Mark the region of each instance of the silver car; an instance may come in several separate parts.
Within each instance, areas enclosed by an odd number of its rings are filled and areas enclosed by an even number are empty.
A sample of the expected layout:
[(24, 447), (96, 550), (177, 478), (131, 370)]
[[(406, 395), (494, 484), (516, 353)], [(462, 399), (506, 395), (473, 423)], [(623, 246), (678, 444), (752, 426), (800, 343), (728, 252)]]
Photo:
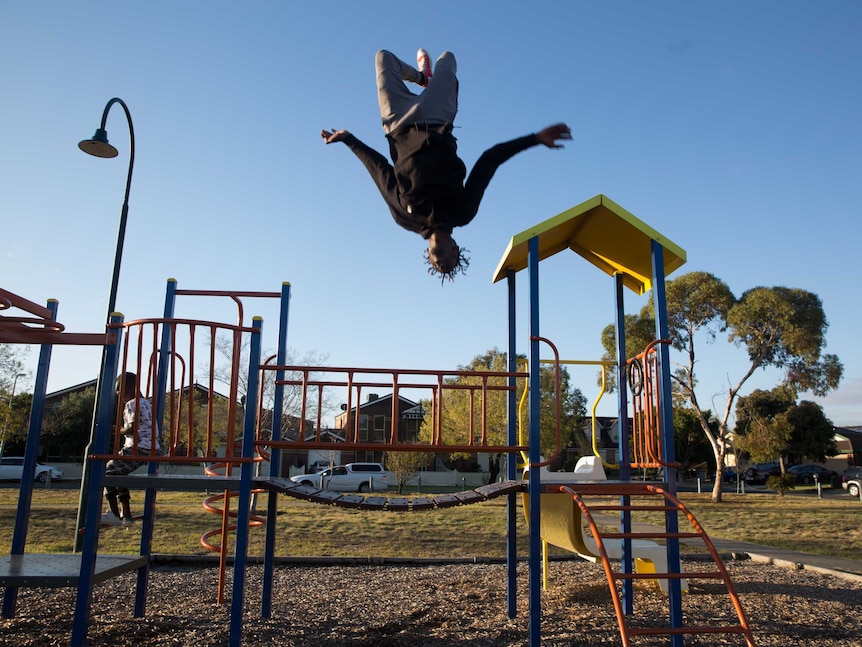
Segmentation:
[(388, 477), (381, 463), (350, 463), (345, 465), (326, 469), (319, 473), (298, 475), (290, 478), (294, 482), (324, 490), (343, 492), (357, 492), (386, 491), (388, 487)]

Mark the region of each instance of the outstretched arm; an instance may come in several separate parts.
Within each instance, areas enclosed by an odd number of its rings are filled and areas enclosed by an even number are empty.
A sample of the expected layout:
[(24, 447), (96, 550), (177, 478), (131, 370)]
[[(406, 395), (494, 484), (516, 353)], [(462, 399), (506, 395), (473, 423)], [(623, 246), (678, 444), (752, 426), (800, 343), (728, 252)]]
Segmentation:
[(351, 134), (345, 130), (337, 130), (333, 129), (330, 131), (323, 129), (321, 132), (321, 136), (326, 144), (336, 143), (344, 140), (345, 138)]
[(537, 141), (549, 148), (563, 148), (563, 144), (556, 144), (557, 140), (572, 140), (571, 129), (564, 123), (559, 123), (546, 128), (536, 134)]
[(401, 207), (398, 195), (397, 184), (393, 167), (385, 157), (359, 140), (346, 130), (334, 130), (329, 131), (324, 129), (320, 134), (326, 144), (342, 142), (352, 151), (365, 167), (385, 201), (395, 222), (409, 231), (421, 233), (423, 224), (421, 220), (416, 221)]
[(570, 128), (564, 123), (559, 123), (548, 127), (536, 133), (494, 146), (483, 153), (477, 161), (470, 173), (465, 184), (465, 209), (464, 213), (465, 221), (461, 224), (467, 224), (475, 215), (478, 209), (486, 188), (499, 166), (516, 154), (531, 147), (542, 144), (549, 148), (563, 148), (562, 144), (557, 144), (557, 140), (572, 139)]

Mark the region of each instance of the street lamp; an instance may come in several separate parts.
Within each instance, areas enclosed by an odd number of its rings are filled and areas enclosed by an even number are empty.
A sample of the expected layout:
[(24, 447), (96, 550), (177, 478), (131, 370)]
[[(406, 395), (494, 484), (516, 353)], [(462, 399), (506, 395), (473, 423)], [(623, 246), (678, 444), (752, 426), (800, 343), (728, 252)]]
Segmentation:
[(120, 98), (112, 98), (107, 104), (102, 115), (101, 126), (96, 131), (93, 138), (79, 142), (78, 147), (87, 154), (102, 158), (115, 158), (118, 154), (118, 150), (108, 142), (105, 126), (110, 109), (115, 104), (119, 104), (123, 109), (127, 118), (130, 136), (130, 153), (128, 173), (123, 204), (121, 213), (108, 308), (108, 320), (116, 305), (116, 299), (128, 212), (128, 204), (135, 157), (135, 141), (133, 125), (130, 113), (126, 104)]
[(0, 457), (4, 456), (9, 425), (12, 412), (12, 405), (15, 394), (17, 383), (19, 377), (25, 377), (26, 373), (17, 373), (14, 378), (11, 394), (8, 399), (8, 409), (4, 426), (2, 437), (0, 440)]
[[(135, 140), (132, 119), (127, 105), (120, 98), (111, 98), (105, 106), (100, 125), (92, 138), (79, 142), (78, 147), (87, 154), (102, 158), (117, 158), (118, 150), (107, 141), (106, 121), (110, 110), (115, 103), (122, 107), (127, 119), (130, 137), (129, 165), (124, 197), (121, 213), (107, 313), (106, 326), (110, 322), (111, 314), (116, 310), (116, 300), (128, 212), (128, 204), (135, 157)], [(101, 369), (97, 379), (95, 405), (90, 437), (83, 464), (77, 521), (77, 529), (82, 529), (86, 521), (86, 513), (90, 475), (90, 463), (87, 458), (93, 450), (97, 417), (100, 405), (99, 396), (101, 389), (102, 373)], [(75, 551), (80, 551), (83, 543), (83, 534), (77, 531), (75, 541)], [(103, 347), (102, 360), (100, 367), (104, 367), (108, 347)]]

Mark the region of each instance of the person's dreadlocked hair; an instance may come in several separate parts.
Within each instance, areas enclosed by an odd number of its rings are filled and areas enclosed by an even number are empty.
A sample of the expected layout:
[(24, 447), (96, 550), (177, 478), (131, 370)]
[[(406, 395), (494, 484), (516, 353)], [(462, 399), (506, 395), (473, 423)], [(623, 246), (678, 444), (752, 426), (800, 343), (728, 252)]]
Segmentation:
[(450, 271), (444, 272), (438, 269), (431, 261), (428, 248), (424, 250), (424, 256), (425, 262), (428, 266), (427, 273), (432, 276), (440, 276), (442, 286), (446, 280), (452, 282), (457, 274), (465, 274), (469, 264), (469, 250), (463, 248), (459, 248), (459, 252), (458, 259)]

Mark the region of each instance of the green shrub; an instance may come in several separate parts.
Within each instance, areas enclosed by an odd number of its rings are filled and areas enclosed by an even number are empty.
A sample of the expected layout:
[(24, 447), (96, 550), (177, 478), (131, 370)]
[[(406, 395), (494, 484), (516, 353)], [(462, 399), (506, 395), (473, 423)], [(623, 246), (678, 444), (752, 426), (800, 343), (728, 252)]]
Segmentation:
[(765, 483), (768, 488), (776, 491), (782, 496), (789, 490), (795, 489), (795, 482), (792, 476), (784, 474), (786, 475), (770, 476)]

